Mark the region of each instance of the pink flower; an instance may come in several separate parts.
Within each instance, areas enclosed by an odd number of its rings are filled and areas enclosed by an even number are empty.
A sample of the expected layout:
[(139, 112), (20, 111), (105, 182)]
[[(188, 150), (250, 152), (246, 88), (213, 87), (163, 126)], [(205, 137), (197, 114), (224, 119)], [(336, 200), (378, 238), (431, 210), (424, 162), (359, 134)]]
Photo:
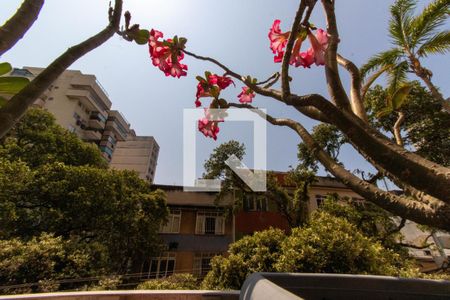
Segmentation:
[(315, 36), (310, 32), (308, 32), (308, 37), (311, 43), (312, 48), (314, 55), (314, 60), (316, 65), (325, 65), (325, 52), (328, 46), (328, 36), (327, 32), (322, 29), (318, 29)]
[(150, 35), (148, 43), (149, 47), (149, 53), (152, 60), (153, 65), (158, 67), (162, 71), (164, 72), (166, 76), (170, 76), (179, 78), (182, 76), (186, 76), (187, 65), (181, 63), (181, 61), (184, 57), (183, 53), (179, 47), (171, 38), (165, 41), (160, 41), (159, 38), (163, 38), (163, 33), (159, 31), (153, 29), (150, 31)]
[(274, 62), (281, 62), (284, 54), (284, 47), (286, 46), (288, 38), (290, 34), (290, 32), (288, 32), (282, 33), (280, 29), (280, 20), (275, 20), (271, 28), (270, 28), (268, 36), (270, 41), (270, 47), (275, 55), (274, 60)]
[(310, 47), (307, 51), (303, 52), (300, 53), (301, 59), (301, 65), (306, 68), (310, 68), (310, 66), (314, 63), (315, 59), (314, 54), (314, 50), (311, 48)]
[(251, 103), (254, 97), (255, 97), (255, 93), (250, 89), (248, 87), (244, 87), (243, 86), (242, 91), (237, 97), (238, 97), (240, 102), (244, 104), (249, 103)]
[(210, 137), (217, 141), (217, 136), (220, 130), (221, 129), (217, 126), (219, 122), (223, 122), (223, 120), (211, 120), (211, 115), (208, 108), (207, 110), (205, 107), (205, 117), (199, 120), (198, 123), (198, 130), (202, 133), (207, 137)]
[(219, 76), (215, 74), (213, 74), (209, 76), (208, 80), (210, 84), (214, 85), (214, 84), (216, 85), (222, 90), (226, 88), (231, 84), (235, 84), (234, 83), (231, 79), (231, 78), (224, 76)]

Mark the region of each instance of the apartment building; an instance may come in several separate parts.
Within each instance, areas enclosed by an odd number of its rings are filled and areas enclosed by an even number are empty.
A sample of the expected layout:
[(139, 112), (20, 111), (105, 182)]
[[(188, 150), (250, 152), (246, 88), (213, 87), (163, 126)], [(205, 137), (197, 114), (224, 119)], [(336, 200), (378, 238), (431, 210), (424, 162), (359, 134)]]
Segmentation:
[(128, 136), (127, 140), (117, 142), (110, 164), (110, 167), (121, 170), (134, 170), (139, 173), (139, 177), (152, 183), (154, 179), (159, 152), (159, 146), (154, 138), (150, 136), (136, 136), (133, 130)]
[(157, 257), (150, 258), (143, 266), (142, 271), (149, 278), (159, 278), (175, 273), (191, 273), (202, 278), (210, 269), (210, 261), (213, 256), (226, 254), (228, 245), (233, 242), (233, 216), (226, 214), (225, 208), (229, 203), (215, 203), (216, 193), (204, 192), (184, 192), (182, 186), (155, 185), (152, 187), (164, 190), (167, 194), (167, 203), (170, 209), (170, 213), (167, 224), (161, 224), (160, 234), (168, 249)]
[[(142, 179), (152, 182), (154, 177), (159, 148), (153, 137), (140, 137), (135, 134), (126, 118), (118, 110), (111, 110), (112, 104), (107, 93), (98, 81), (94, 75), (84, 74), (77, 70), (65, 70), (58, 78), (33, 105), (45, 109), (53, 114), (58, 124), (76, 134), (82, 139), (88, 142), (92, 142), (98, 145), (104, 158), (111, 164), (116, 148), (128, 150), (120, 152), (118, 162), (114, 167), (118, 169), (127, 169), (137, 171)], [(14, 68), (9, 75), (25, 77), (32, 79), (44, 69), (32, 67), (23, 67), (22, 69)], [(150, 152), (141, 150), (150, 147)], [(140, 158), (136, 159), (137, 153)], [(130, 156), (126, 157), (128, 152)]]

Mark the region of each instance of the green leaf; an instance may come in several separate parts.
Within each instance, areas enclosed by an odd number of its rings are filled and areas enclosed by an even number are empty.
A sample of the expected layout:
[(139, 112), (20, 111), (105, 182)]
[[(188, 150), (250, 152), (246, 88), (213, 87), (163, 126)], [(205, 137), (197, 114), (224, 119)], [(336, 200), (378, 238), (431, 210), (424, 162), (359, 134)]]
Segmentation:
[(410, 92), (412, 88), (412, 86), (410, 85), (406, 85), (402, 87), (401, 87), (396, 91), (392, 97), (392, 106), (393, 110), (398, 110), (403, 104)]
[(0, 77), (0, 93), (12, 94), (16, 94), (17, 93), (21, 90), (29, 83), (29, 79), (21, 77)]
[(204, 78), (200, 76), (196, 76), (196, 79), (200, 82), (205, 82), (205, 79)]
[(142, 29), (143, 30), (139, 30), (134, 37), (135, 42), (140, 45), (143, 45), (148, 43), (149, 38), (150, 34), (148, 30)]
[(11, 71), (12, 70), (12, 66), (8, 63), (0, 63), (0, 76), (5, 74)]
[(376, 114), (377, 118), (381, 118), (386, 116), (392, 113), (393, 111), (391, 107), (386, 107), (382, 109)]

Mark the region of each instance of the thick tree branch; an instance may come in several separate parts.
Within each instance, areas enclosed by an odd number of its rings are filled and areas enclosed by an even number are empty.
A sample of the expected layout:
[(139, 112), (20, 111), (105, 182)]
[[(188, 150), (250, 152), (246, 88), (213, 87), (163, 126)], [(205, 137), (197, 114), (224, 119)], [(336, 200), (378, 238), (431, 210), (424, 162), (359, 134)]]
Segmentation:
[(405, 196), (398, 196), (392, 193), (382, 190), (375, 186), (359, 178), (344, 168), (329, 156), (314, 140), (305, 128), (300, 124), (290, 119), (273, 118), (273, 117), (248, 104), (241, 104), (229, 103), (233, 107), (253, 109), (255, 113), (266, 119), (270, 124), (289, 127), (297, 133), (303, 141), (325, 168), (331, 173), (354, 191), (366, 199), (391, 212), (402, 217), (416, 222), (422, 224), (428, 224), (446, 230), (450, 229), (450, 206), (441, 203), (440, 205), (432, 206), (416, 201), (413, 198)]
[[(329, 119), (330, 123), (338, 127), (349, 139), (358, 151), (367, 157), (389, 173), (416, 189), (424, 192), (445, 202), (450, 204), (450, 169), (430, 161), (395, 144), (389, 139), (374, 129), (370, 127), (352, 113), (347, 112), (339, 109), (322, 96), (317, 94), (302, 96), (290, 95), (290, 101), (294, 107), (305, 106), (313, 106), (323, 113)], [(433, 185), (428, 184), (431, 181)]]
[(339, 108), (349, 111), (350, 109), (349, 100), (341, 81), (340, 78), (337, 61), (337, 52), (339, 40), (339, 37), (336, 20), (334, 9), (334, 1), (330, 0), (321, 0), (326, 14), (327, 24), (327, 31), (329, 35), (328, 44), (325, 57), (325, 70), (328, 90), (332, 100)]
[(367, 123), (368, 121), (361, 94), (361, 78), (359, 70), (353, 62), (345, 58), (338, 54), (337, 59), (338, 63), (346, 69), (350, 73), (351, 79), (350, 97), (351, 101), (351, 106), (353, 113), (359, 117), (362, 120)]
[(37, 76), (23, 89), (9, 100), (0, 110), (0, 138), (4, 137), (5, 135), (23, 115), (27, 109), (66, 69), (78, 59), (87, 53), (101, 45), (114, 35), (119, 28), (122, 9), (122, 0), (116, 0), (112, 16), (110, 13), (110, 21), (107, 27), (95, 35), (79, 44), (70, 48), (53, 62)]
[(14, 46), (25, 34), (38, 18), (41, 9), (44, 4), (44, 0), (25, 0), (17, 11), (0, 29), (0, 56), (1, 56)]

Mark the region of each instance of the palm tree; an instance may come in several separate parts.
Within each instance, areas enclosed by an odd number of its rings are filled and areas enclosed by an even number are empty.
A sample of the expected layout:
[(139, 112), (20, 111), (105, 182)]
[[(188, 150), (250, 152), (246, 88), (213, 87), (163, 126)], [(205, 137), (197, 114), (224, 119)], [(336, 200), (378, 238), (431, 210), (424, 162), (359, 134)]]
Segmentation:
[(389, 24), (389, 35), (392, 41), (393, 48), (379, 53), (373, 56), (361, 69), (361, 73), (363, 77), (374, 71), (374, 74), (367, 81), (366, 86), (370, 85), (374, 80), (384, 72), (388, 72), (389, 89), (393, 92), (406, 81), (408, 71), (414, 73), (425, 83), (434, 97), (439, 100), (446, 111), (450, 113), (450, 103), (443, 96), (431, 81), (432, 72), (421, 65), (420, 59), (432, 54), (444, 54), (450, 50), (450, 30), (439, 30), (445, 24), (450, 13), (450, 0), (434, 0), (418, 15), (414, 16), (417, 0), (397, 0), (391, 7), (391, 18)]

